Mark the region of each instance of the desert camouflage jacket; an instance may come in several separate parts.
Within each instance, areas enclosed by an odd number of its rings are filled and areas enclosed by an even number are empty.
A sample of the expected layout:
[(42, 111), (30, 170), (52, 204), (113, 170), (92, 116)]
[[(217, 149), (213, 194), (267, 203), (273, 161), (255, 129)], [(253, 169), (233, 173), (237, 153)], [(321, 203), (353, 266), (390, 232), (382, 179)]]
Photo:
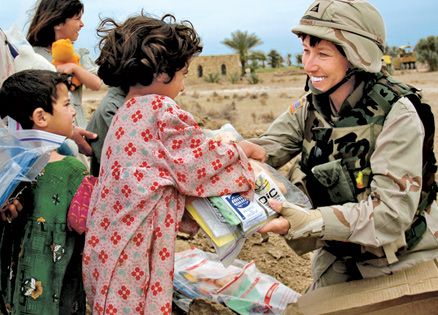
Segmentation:
[[(325, 107), (304, 97), (297, 101), (270, 126), (267, 132), (254, 142), (263, 145), (268, 153), (268, 163), (278, 168), (295, 156), (302, 153), (304, 171), (308, 174), (311, 169), (328, 162), (336, 163), (337, 154), (344, 149), (335, 144), (336, 140), (351, 134), (355, 134), (354, 143), (367, 143), (367, 145), (355, 146), (355, 150), (357, 171), (369, 167), (373, 176), (363, 189), (355, 190), (355, 195), (348, 203), (340, 199), (338, 204), (326, 204), (317, 201), (319, 195), (310, 193), (313, 203), (322, 214), (324, 223), (323, 237), (312, 242), (308, 240), (293, 240), (288, 243), (298, 252), (301, 253), (327, 245), (326, 241), (337, 241), (360, 244), (362, 253), (372, 253), (372, 262), (367, 261), (367, 267), (360, 268), (363, 273), (368, 273), (362, 269), (386, 268), (388, 272), (400, 269), (419, 261), (431, 259), (438, 256), (438, 208), (435, 202), (426, 211), (425, 215), (428, 229), (419, 244), (410, 250), (405, 249), (405, 231), (411, 226), (421, 196), (422, 161), (421, 156), (424, 133), (422, 124), (412, 103), (404, 96), (395, 102), (387, 115), (383, 117), (377, 108), (371, 116), (384, 118), (362, 123), (357, 127), (342, 127), (342, 120), (355, 119), (355, 107), (360, 105), (369, 89), (362, 81), (347, 99), (337, 114), (331, 110), (328, 101)], [(322, 272), (337, 258), (321, 249), (317, 254), (320, 263), (315, 268)], [(329, 157), (316, 151), (325, 149), (315, 144), (318, 142), (332, 147)], [(329, 127), (330, 133), (323, 130)]]

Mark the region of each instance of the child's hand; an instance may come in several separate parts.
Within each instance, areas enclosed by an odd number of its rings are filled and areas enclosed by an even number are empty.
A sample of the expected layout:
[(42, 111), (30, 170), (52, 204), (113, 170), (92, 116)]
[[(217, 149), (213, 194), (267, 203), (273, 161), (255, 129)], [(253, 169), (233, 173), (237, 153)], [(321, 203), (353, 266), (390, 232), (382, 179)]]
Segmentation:
[(57, 65), (56, 67), (58, 72), (68, 74), (74, 74), (77, 67), (79, 67), (79, 66), (73, 63), (64, 63), (66, 64)]
[(13, 200), (3, 206), (0, 211), (0, 217), (2, 221), (6, 221), (10, 223), (12, 219), (14, 219), (18, 216), (18, 212), (19, 212), (24, 208), (18, 199), (13, 199)]
[[(192, 237), (197, 233), (199, 229), (199, 225), (197, 223), (185, 209), (181, 222), (180, 220), (179, 229), (179, 231), (184, 233), (189, 234), (190, 237)], [(186, 203), (188, 203), (187, 200)]]
[(258, 161), (263, 162), (266, 160), (266, 152), (264, 148), (258, 145), (245, 140), (243, 140), (238, 143), (238, 144), (242, 149), (248, 158), (251, 158)]

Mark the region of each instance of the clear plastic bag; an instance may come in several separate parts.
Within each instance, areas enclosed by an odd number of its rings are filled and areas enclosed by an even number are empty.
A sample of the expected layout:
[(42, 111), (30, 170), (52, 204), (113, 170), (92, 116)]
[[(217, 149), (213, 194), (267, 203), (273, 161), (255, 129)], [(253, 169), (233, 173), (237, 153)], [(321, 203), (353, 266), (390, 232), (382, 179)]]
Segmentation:
[(262, 163), (254, 160), (250, 161), (256, 175), (255, 190), (257, 200), (262, 204), (268, 206), (269, 199), (275, 199), (281, 201), (288, 201), (297, 205), (305, 209), (311, 209), (312, 205), (309, 199), (305, 193), (293, 184), (278, 171), (266, 163)]
[(14, 130), (5, 126), (2, 120), (0, 122), (0, 207), (7, 203), (12, 194), (20, 182), (32, 182), (46, 165), (49, 159), (51, 151), (59, 147), (64, 142), (65, 137), (37, 130)]
[[(229, 195), (205, 198), (196, 198), (186, 205), (187, 210), (210, 239), (220, 260), (225, 266), (229, 266), (238, 255), (244, 244), (246, 238), (253, 234), (264, 224), (279, 215), (270, 208), (268, 203), (269, 199), (276, 199), (282, 202), (287, 201), (299, 205), (305, 211), (311, 208), (311, 204), (307, 196), (302, 191), (269, 165), (254, 160), (250, 160), (255, 176), (255, 187), (253, 196), (251, 200), (238, 193), (233, 193)], [(209, 135), (224, 142), (233, 141), (238, 141), (242, 139), (232, 125), (227, 124), (217, 130), (205, 132)]]
[(202, 298), (222, 303), (239, 314), (245, 315), (256, 314), (281, 314), (289, 303), (296, 302), (300, 295), (270, 276), (262, 273), (258, 270), (253, 262), (248, 263), (236, 259), (229, 267), (224, 267), (215, 255), (196, 249), (193, 249), (178, 253), (175, 255), (174, 302), (187, 312), (191, 301), (195, 298)]

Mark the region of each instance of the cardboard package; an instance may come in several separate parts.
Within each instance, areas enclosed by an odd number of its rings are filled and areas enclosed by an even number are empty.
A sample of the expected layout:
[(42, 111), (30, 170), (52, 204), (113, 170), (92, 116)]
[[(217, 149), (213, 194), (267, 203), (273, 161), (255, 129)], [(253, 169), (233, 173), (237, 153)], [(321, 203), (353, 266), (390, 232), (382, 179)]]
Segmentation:
[(351, 314), (396, 315), (438, 314), (438, 260), (420, 263), (408, 269), (397, 272), (392, 275), (355, 281), (328, 286), (305, 294), (300, 297), (297, 303), (287, 310), (287, 314), (300, 314), (305, 315), (330, 314), (353, 315)]

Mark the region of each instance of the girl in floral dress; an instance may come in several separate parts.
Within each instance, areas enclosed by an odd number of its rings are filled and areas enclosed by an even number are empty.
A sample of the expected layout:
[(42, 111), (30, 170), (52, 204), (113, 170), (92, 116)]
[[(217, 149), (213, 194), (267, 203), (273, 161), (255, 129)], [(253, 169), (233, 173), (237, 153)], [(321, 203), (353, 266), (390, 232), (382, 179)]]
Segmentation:
[(102, 37), (100, 45), (101, 53), (97, 61), (100, 67), (98, 74), (107, 85), (120, 86), (127, 92), (126, 101), (114, 117), (103, 146), (99, 180), (91, 198), (83, 263), (84, 281), (88, 300), (95, 314), (171, 314), (175, 237), (184, 211), (186, 196), (204, 197), (251, 190), (254, 178), (247, 157), (263, 160), (265, 153), (263, 148), (245, 141), (235, 144), (225, 144), (206, 137), (190, 113), (183, 110), (173, 100), (184, 87), (184, 78), (191, 58), (202, 50), (199, 37), (189, 22), (176, 23), (174, 16), (166, 15), (161, 20), (142, 15), (128, 18), (122, 25), (110, 19), (103, 20), (98, 30)]

